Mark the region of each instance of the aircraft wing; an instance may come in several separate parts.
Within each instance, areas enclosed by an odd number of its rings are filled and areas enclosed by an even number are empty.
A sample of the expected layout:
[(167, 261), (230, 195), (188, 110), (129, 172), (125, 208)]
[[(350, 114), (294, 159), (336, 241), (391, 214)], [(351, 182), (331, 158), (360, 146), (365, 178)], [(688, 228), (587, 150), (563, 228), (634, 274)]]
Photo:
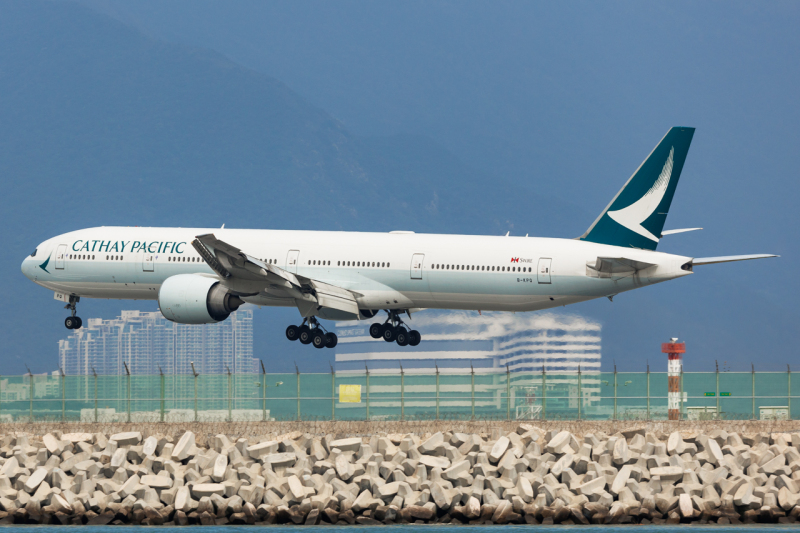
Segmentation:
[(196, 236), (192, 245), (208, 264), (220, 277), (225, 285), (241, 296), (252, 296), (264, 292), (274, 298), (293, 298), (303, 317), (316, 315), (320, 308), (334, 309), (358, 315), (359, 311), (355, 293), (340, 287), (298, 275), (249, 255), (238, 248), (218, 239), (212, 234)]
[(590, 262), (587, 263), (587, 272), (593, 277), (600, 277), (604, 278), (617, 277), (624, 277), (632, 274), (638, 271), (654, 266), (654, 264), (622, 257), (598, 257), (594, 263)]
[(692, 265), (701, 265), (721, 263), (728, 262), (732, 262), (765, 258), (779, 257), (781, 256), (770, 254), (755, 254), (751, 255), (727, 256), (700, 258), (696, 258), (692, 260)]

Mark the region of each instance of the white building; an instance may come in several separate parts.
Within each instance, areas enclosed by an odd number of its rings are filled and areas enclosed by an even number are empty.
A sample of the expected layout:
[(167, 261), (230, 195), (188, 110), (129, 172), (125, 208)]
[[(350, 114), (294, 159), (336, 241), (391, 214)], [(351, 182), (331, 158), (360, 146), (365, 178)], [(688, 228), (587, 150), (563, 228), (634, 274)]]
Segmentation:
[[(401, 394), (406, 398), (401, 402), (407, 414), (431, 417), (434, 412), (456, 417), (473, 416), (498, 417), (509, 416), (520, 419), (540, 418), (544, 415), (574, 417), (600, 401), (601, 325), (578, 315), (546, 313), (519, 313), (429, 312), (414, 314), (406, 323), (422, 333), (422, 342), (416, 347), (398, 345), (369, 337), (368, 329), (371, 321), (338, 323), (336, 331), (339, 340), (335, 356), (337, 376), (362, 375), (368, 370), (375, 377), (369, 386), (373, 395), (372, 412), (395, 417)], [(438, 372), (442, 379), (433, 380), (424, 378)], [(402, 385), (398, 380), (401, 368), (406, 377)]]

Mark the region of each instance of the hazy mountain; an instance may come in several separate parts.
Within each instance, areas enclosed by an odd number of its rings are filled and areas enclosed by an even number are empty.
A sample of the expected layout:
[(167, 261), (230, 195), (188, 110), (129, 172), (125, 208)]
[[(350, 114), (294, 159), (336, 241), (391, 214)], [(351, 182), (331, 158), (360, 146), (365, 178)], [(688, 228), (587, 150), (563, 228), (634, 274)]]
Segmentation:
[[(92, 225), (151, 225), (244, 227), (373, 230), (407, 229), (421, 231), (496, 233), (534, 231), (536, 227), (564, 220), (571, 211), (562, 203), (536, 195), (527, 187), (510, 184), (468, 168), (445, 149), (424, 136), (355, 137), (324, 111), (313, 106), (277, 80), (241, 66), (215, 52), (156, 41), (107, 16), (73, 3), (0, 2), (0, 175), (5, 186), (0, 202), (3, 224), (9, 231), (1, 263), (0, 290), (15, 311), (6, 315), (8, 352), (5, 373), (24, 372), (23, 359), (37, 371), (54, 368), (56, 340), (64, 335), (62, 308), (46, 290), (32, 286), (19, 272), (19, 264), (38, 242), (55, 234)], [(80, 304), (82, 316), (114, 316), (122, 306), (145, 308), (154, 304), (87, 301)], [(297, 312), (265, 312), (262, 321), (271, 325), (269, 341), (283, 342), (282, 331)], [(522, 209), (508, 211), (509, 197)]]

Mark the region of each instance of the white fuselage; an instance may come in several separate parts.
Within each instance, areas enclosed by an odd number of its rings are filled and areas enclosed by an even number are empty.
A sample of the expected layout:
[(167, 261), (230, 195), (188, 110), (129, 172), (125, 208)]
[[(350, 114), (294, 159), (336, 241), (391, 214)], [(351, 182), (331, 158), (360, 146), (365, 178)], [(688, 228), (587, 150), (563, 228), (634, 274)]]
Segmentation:
[[(511, 311), (535, 311), (603, 297), (690, 274), (681, 268), (692, 258), (651, 251), (617, 247), (570, 239), (391, 233), (174, 228), (102, 227), (69, 232), (43, 242), (22, 264), (22, 272), (34, 282), (63, 295), (109, 299), (156, 300), (162, 283), (172, 275), (192, 273), (217, 276), (201, 259), (191, 244), (195, 236), (210, 233), (254, 257), (294, 273), (353, 291), (361, 310), (432, 308)], [(632, 273), (599, 277), (586, 265), (593, 265), (598, 257), (623, 257), (655, 265)], [(274, 306), (295, 306), (294, 299), (276, 295), (267, 287), (256, 287), (258, 293), (242, 298), (250, 304)]]

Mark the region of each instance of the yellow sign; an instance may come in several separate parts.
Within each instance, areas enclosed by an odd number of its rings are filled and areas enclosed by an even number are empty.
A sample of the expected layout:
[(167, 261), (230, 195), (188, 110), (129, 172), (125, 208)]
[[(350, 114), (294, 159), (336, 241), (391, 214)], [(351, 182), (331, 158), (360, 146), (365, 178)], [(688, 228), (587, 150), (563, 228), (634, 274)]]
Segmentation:
[(339, 403), (361, 403), (361, 385), (350, 385), (340, 384), (339, 389)]

